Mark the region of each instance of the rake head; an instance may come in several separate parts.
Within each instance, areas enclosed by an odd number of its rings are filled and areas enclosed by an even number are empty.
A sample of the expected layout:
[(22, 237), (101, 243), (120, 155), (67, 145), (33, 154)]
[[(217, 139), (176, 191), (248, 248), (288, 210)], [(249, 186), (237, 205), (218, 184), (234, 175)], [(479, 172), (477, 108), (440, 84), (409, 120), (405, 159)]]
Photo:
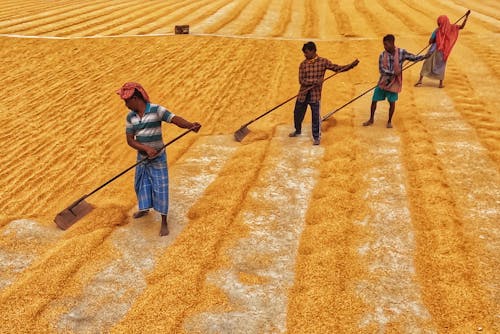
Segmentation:
[(89, 204), (83, 200), (79, 200), (70, 206), (59, 213), (57, 215), (54, 220), (56, 224), (60, 229), (65, 230), (72, 226), (76, 222), (87, 214), (94, 208)]
[(250, 133), (250, 131), (246, 125), (244, 125), (238, 130), (234, 133), (234, 137), (236, 141), (241, 142), (245, 137), (246, 136)]

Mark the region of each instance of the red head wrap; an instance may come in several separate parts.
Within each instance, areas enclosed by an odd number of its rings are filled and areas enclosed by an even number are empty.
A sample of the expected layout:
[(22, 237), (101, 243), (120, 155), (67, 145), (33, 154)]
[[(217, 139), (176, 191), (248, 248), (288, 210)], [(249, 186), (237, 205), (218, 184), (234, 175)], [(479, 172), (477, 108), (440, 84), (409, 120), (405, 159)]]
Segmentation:
[(438, 27), (436, 35), (436, 44), (438, 50), (442, 51), (444, 60), (447, 60), (456, 41), (458, 37), (459, 30), (459, 26), (455, 24), (451, 24), (447, 16), (442, 15), (438, 17)]
[(146, 102), (150, 102), (149, 96), (147, 94), (145, 90), (139, 83), (131, 82), (127, 82), (118, 90), (115, 92), (124, 100), (130, 98), (134, 93), (136, 89), (141, 93), (143, 97)]

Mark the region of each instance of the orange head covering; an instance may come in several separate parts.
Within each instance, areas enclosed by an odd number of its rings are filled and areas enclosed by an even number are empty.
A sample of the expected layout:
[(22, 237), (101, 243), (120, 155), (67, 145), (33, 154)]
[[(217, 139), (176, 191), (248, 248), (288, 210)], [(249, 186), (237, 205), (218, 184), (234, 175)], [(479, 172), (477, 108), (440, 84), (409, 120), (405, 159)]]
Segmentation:
[(436, 35), (436, 41), (437, 49), (443, 53), (443, 57), (444, 61), (446, 61), (451, 52), (452, 49), (458, 37), (459, 30), (459, 26), (451, 23), (446, 15), (439, 16), (437, 21), (438, 23), (438, 27)]
[(145, 90), (139, 83), (131, 82), (127, 82), (118, 90), (115, 92), (124, 100), (130, 98), (134, 93), (136, 89), (141, 93), (143, 97), (146, 102), (150, 102), (149, 96), (148, 95)]

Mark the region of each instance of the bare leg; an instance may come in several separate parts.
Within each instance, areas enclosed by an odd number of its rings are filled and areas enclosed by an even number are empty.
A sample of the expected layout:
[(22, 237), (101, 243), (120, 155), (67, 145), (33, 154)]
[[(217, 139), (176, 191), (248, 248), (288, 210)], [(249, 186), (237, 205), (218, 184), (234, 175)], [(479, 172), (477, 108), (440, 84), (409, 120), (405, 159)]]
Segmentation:
[(415, 86), (417, 87), (422, 85), (423, 76), (421, 75), (420, 75), (419, 79), (416, 84), (415, 82), (415, 84), (414, 86)]
[(395, 102), (389, 102), (390, 106), (389, 111), (389, 116), (387, 124), (387, 128), (392, 128), (392, 118), (395, 111)]
[(376, 110), (377, 102), (378, 101), (372, 101), (371, 106), (370, 112), (370, 116), (369, 120), (363, 123), (363, 126), (368, 126), (373, 124), (374, 122), (374, 115)]
[(165, 215), (161, 215), (162, 220), (161, 223), (160, 236), (165, 236), (169, 234), (169, 231), (167, 223), (167, 216)]
[(443, 82), (443, 80), (440, 80), (439, 87), (439, 88), (443, 88), (444, 87)]

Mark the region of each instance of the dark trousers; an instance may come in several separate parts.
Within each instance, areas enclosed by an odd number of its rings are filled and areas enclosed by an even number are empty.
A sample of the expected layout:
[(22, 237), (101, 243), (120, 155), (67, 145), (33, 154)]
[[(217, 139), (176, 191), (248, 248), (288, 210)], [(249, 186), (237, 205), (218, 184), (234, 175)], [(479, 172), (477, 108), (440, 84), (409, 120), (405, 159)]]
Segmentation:
[(301, 133), (302, 127), (302, 123), (304, 119), (308, 104), (311, 108), (312, 120), (312, 134), (314, 139), (320, 139), (320, 102), (312, 103), (309, 102), (310, 98), (309, 93), (304, 102), (300, 102), (297, 100), (295, 105), (294, 112), (294, 124), (296, 133)]

